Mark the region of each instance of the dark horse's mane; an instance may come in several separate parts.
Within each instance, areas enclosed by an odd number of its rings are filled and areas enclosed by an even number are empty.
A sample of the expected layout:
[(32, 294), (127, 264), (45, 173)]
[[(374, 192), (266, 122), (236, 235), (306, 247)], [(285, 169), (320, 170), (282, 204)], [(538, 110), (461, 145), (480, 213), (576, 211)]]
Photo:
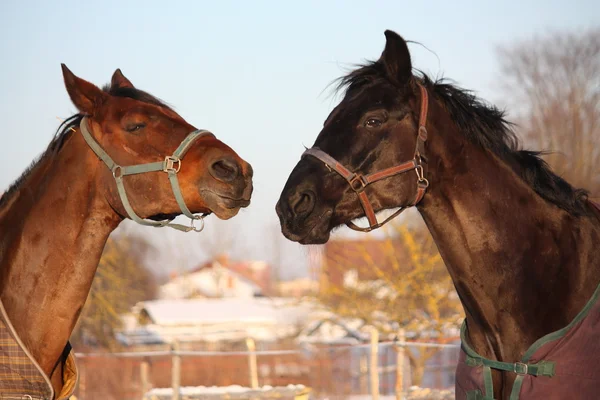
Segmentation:
[[(10, 186), (4, 194), (0, 195), (0, 206), (4, 205), (11, 196), (21, 185), (38, 163), (47, 157), (55, 156), (71, 135), (74, 129), (78, 128), (84, 116), (83, 114), (75, 114), (63, 121), (56, 132), (45, 151), (36, 159), (29, 166)], [(103, 91), (113, 96), (120, 97), (125, 97), (151, 104), (169, 109), (173, 109), (162, 101), (151, 94), (135, 88), (121, 87), (117, 87), (113, 88), (108, 85), (103, 87)]]
[[(546, 162), (541, 157), (544, 153), (539, 151), (521, 150), (519, 141), (513, 129), (513, 125), (505, 119), (505, 112), (479, 99), (471, 92), (450, 83), (445, 79), (433, 80), (420, 71), (420, 76), (415, 78), (425, 85), (434, 96), (441, 101), (460, 130), (469, 141), (489, 150), (510, 166), (537, 194), (573, 215), (583, 215), (590, 214), (587, 207), (588, 191), (574, 188), (569, 183), (554, 173)], [(337, 90), (343, 90), (347, 93), (358, 93), (368, 85), (380, 82), (389, 82), (383, 65), (379, 62), (367, 62), (338, 80)]]

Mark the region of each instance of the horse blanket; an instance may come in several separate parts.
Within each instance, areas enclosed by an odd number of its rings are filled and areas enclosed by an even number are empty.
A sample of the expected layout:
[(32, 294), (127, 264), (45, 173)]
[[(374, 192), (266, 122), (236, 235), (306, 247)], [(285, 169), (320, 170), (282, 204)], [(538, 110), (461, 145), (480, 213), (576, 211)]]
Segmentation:
[[(597, 299), (600, 295), (600, 284), (585, 306), (569, 325), (559, 330), (546, 335), (538, 340), (526, 351), (521, 360), (514, 363), (502, 362), (486, 359), (475, 352), (466, 341), (467, 325), (464, 321), (461, 330), (461, 351), (456, 372), (456, 398), (471, 400), (493, 400), (493, 385), (491, 369), (507, 371), (517, 375), (510, 394), (510, 400), (529, 399), (600, 399), (600, 369), (596, 367), (600, 356), (600, 303)], [(593, 207), (600, 213), (600, 205), (590, 201)]]
[(73, 393), (77, 383), (78, 375), (73, 352), (68, 343), (63, 360), (63, 389), (56, 396), (49, 379), (20, 340), (0, 301), (0, 399), (29, 400), (68, 400)]

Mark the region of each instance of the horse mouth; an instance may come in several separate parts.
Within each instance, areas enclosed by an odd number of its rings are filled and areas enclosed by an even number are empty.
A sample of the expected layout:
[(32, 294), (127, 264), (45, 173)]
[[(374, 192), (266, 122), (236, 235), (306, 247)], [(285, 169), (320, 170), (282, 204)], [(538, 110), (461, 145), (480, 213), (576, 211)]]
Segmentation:
[(331, 231), (329, 228), (329, 221), (333, 210), (327, 210), (317, 217), (313, 219), (313, 224), (303, 232), (296, 233), (292, 231), (286, 223), (282, 224), (282, 234), (288, 239), (292, 241), (297, 242), (303, 245), (312, 245), (325, 244), (329, 240)]
[(233, 198), (221, 195), (220, 197), (222, 202), (223, 202), (224, 207), (229, 209), (236, 208), (243, 208), (248, 207), (250, 203), (250, 199), (238, 198)]
[(219, 193), (205, 188), (202, 193), (209, 208), (219, 219), (229, 219), (236, 215), (242, 207), (243, 208), (248, 207), (251, 201), (251, 198), (241, 197), (233, 197), (227, 194)]
[[(194, 214), (200, 214), (207, 216), (214, 213), (219, 219), (227, 219), (231, 218), (237, 214), (241, 208), (249, 207), (250, 199), (229, 197), (209, 190), (205, 190), (205, 198), (208, 208), (200, 210), (189, 210)], [(148, 217), (148, 219), (156, 221), (172, 220), (183, 213), (179, 212), (180, 213), (159, 213)]]

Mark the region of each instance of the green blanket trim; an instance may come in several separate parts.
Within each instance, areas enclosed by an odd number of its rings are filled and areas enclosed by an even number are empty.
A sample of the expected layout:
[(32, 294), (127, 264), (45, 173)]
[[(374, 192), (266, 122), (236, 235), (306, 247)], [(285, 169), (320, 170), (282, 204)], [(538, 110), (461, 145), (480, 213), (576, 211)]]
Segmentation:
[(585, 318), (600, 295), (600, 286), (599, 284), (590, 299), (579, 313), (566, 327), (546, 335), (539, 339), (530, 346), (523, 356), (520, 362), (512, 363), (496, 361), (484, 358), (474, 351), (469, 345), (466, 340), (466, 333), (467, 329), (466, 318), (463, 322), (460, 333), (461, 339), (461, 346), (467, 355), (465, 363), (470, 366), (483, 366), (484, 384), (486, 393), (485, 398), (493, 398), (493, 387), (491, 373), (491, 369), (495, 369), (517, 373), (518, 375), (515, 380), (510, 396), (510, 400), (519, 400), (520, 391), (525, 375), (553, 377), (555, 373), (555, 363), (552, 361), (541, 361), (534, 364), (528, 363), (533, 354), (540, 348), (547, 343), (561, 338), (578, 323)]

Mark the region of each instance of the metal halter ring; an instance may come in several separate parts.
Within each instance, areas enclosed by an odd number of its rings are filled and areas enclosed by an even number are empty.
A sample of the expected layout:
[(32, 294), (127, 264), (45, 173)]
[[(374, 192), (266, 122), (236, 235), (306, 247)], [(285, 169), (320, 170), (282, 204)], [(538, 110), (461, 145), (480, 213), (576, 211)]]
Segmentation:
[[(205, 225), (204, 220), (204, 216), (196, 215), (193, 216), (197, 218), (195, 218), (190, 220), (190, 229), (196, 232), (201, 232), (204, 228)], [(202, 224), (198, 227), (196, 227), (194, 222), (195, 220), (199, 220), (201, 223)]]
[(178, 173), (181, 167), (181, 161), (178, 157), (172, 156), (166, 156), (164, 162), (164, 164), (163, 171), (169, 173)]
[(122, 178), (123, 176), (122, 167), (118, 165), (115, 165), (112, 170), (112, 174), (115, 179)]
[[(366, 188), (367, 184), (364, 179), (362, 175), (358, 174), (355, 174), (349, 181), (350, 186), (355, 192), (359, 193), (363, 191)], [(358, 185), (356, 184), (358, 181)]]

